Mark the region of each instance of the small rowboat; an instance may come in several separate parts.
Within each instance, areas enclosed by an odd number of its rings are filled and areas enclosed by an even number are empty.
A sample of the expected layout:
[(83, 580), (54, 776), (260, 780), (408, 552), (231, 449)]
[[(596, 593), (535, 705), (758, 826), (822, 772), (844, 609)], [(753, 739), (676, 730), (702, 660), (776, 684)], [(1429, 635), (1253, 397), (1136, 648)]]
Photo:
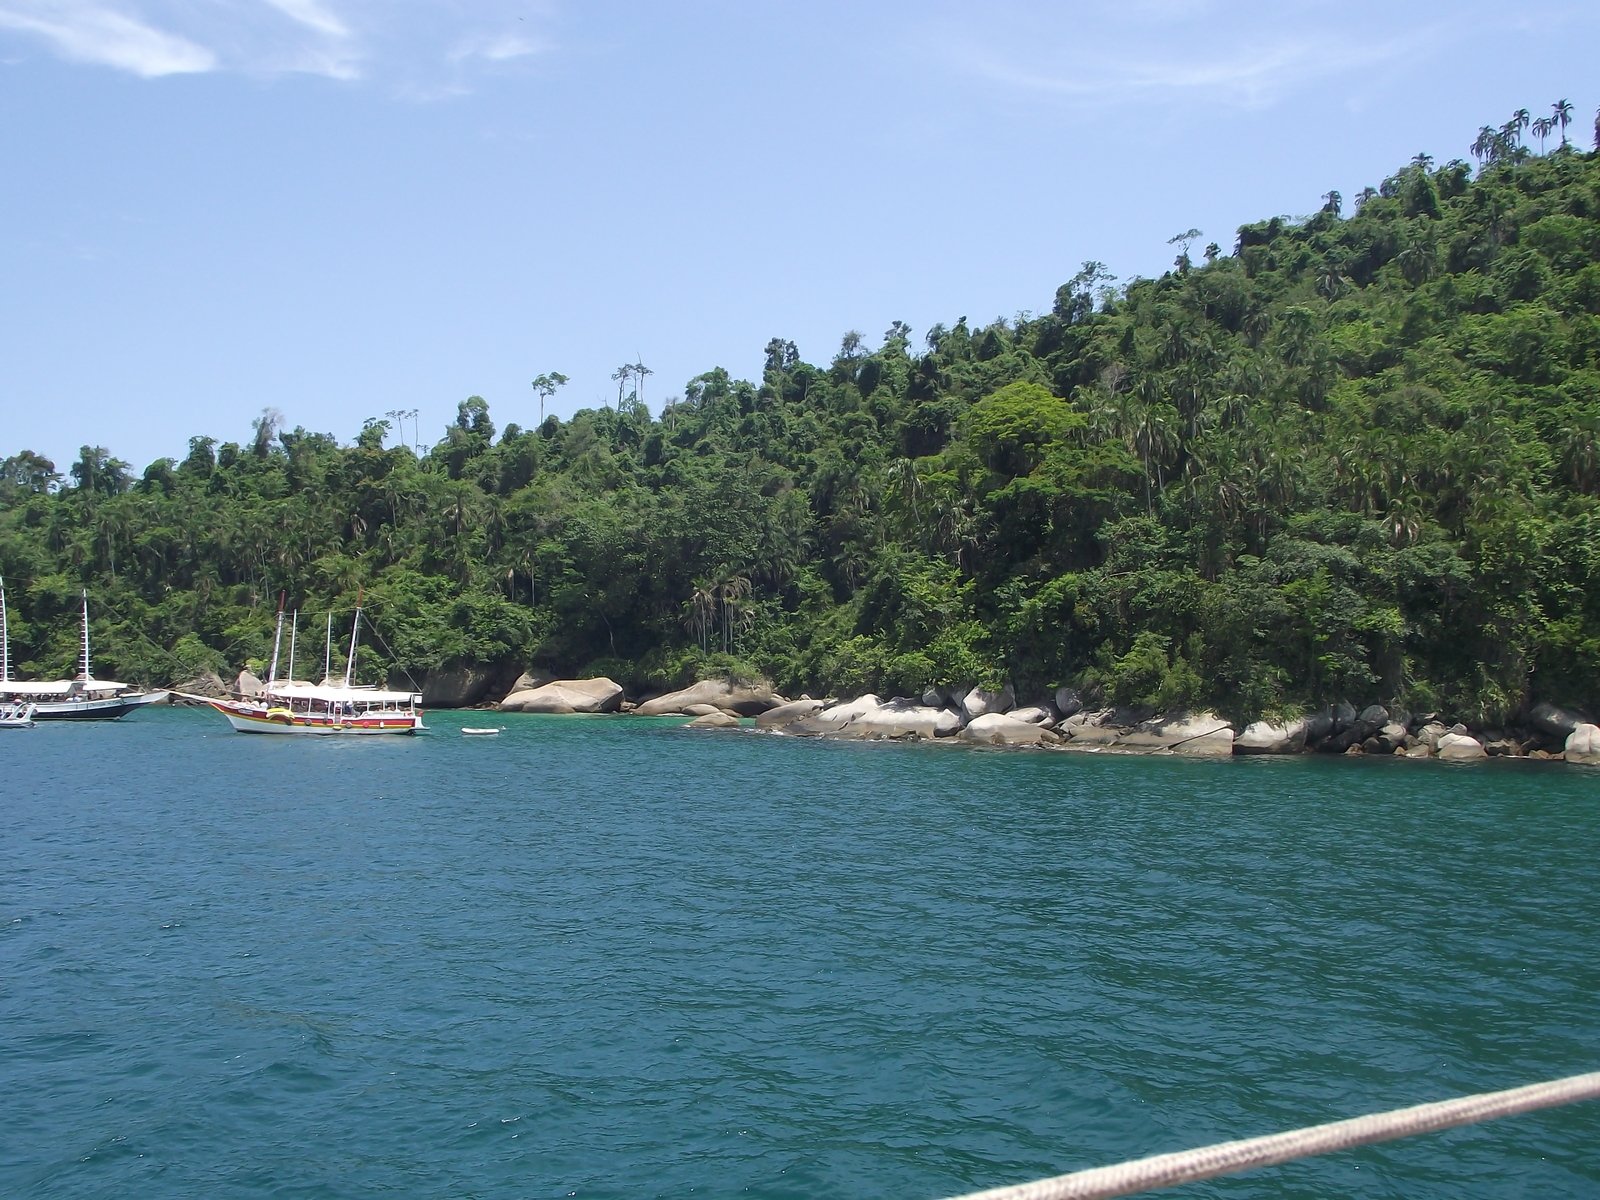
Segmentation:
[(493, 736), (498, 735), (502, 731), (504, 727), (463, 727), (461, 731), (463, 735), (470, 736)]

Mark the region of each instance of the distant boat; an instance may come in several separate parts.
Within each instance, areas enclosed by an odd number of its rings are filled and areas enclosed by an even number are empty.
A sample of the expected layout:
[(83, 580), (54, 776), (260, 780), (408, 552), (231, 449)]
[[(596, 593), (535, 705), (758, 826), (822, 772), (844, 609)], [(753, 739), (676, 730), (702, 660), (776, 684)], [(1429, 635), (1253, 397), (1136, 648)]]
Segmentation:
[[(424, 730), (419, 693), (384, 690), (352, 684), (362, 609), (358, 600), (343, 683), (333, 683), (326, 672), (321, 684), (293, 680), (293, 631), (288, 679), (277, 679), (277, 667), (282, 638), (283, 612), (280, 606), (272, 660), (267, 681), (258, 696), (233, 699), (184, 696), (209, 705), (224, 717), (236, 732), (321, 736), (348, 735), (409, 734)], [(331, 656), (331, 613), (328, 638)]]
[(3, 582), (0, 578), (0, 703), (31, 705), (35, 718), (40, 720), (71, 719), (107, 720), (118, 718), (137, 708), (166, 698), (167, 692), (142, 692), (125, 683), (94, 679), (91, 669), (87, 591), (83, 593), (79, 672), (74, 679), (36, 682), (11, 679), (9, 637)]
[(19, 701), (13, 701), (7, 704), (0, 704), (0, 728), (28, 728), (34, 725), (36, 708), (35, 704)]
[(472, 736), (491, 736), (498, 735), (503, 729), (503, 727), (463, 727), (461, 731), (463, 735)]

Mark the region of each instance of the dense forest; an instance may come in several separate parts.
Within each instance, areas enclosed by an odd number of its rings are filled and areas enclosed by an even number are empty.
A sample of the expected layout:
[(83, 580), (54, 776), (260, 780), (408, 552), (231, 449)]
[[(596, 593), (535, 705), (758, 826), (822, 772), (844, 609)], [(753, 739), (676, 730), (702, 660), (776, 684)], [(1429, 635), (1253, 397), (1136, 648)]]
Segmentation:
[(1600, 710), (1600, 156), (1571, 146), (1565, 101), (1545, 116), (1482, 129), (1467, 162), (1417, 158), (1357, 198), (1328, 193), (1314, 214), (1244, 225), (1230, 252), (1193, 230), (1175, 237), (1171, 271), (1122, 285), (1094, 261), (1059, 288), (1049, 312), (914, 331), (896, 321), (874, 349), (853, 330), (822, 365), (774, 337), (758, 381), (710, 369), (652, 415), (643, 402), (644, 365), (619, 368), (617, 406), (541, 418), (564, 377), (541, 374), (513, 422), (498, 431), (485, 401), (472, 396), (433, 446), (408, 446), (396, 412), (370, 418), (350, 445), (263, 414), (239, 443), (191, 437), (186, 455), (133, 471), (103, 448), (85, 447), (66, 472), (26, 449), (0, 463), (0, 566), (10, 602), (13, 661), (24, 675), (71, 672), (80, 589), (94, 602), (97, 674), (154, 683), (266, 659), (280, 593), (304, 614), (349, 610), (360, 588), (400, 680), (462, 662), (611, 676), (640, 691), (707, 674), (763, 675), (790, 692), (912, 694), (930, 685), (1013, 681), (1022, 695), (1066, 683), (1113, 702), (1164, 709), (1203, 703), (1233, 715), (1281, 714), (1332, 700), (1386, 701), (1490, 724), (1539, 699)]

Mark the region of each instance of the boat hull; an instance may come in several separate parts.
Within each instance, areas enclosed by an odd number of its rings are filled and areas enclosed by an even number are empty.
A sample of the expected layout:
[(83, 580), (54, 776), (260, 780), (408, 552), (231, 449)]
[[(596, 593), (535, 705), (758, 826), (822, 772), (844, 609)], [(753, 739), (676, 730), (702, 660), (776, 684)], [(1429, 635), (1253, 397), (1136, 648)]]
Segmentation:
[(363, 713), (348, 715), (290, 712), (280, 708), (269, 709), (212, 700), (208, 704), (224, 717), (235, 731), (271, 735), (326, 736), (359, 736), (412, 734), (425, 729), (419, 713)]
[(110, 698), (35, 702), (35, 720), (115, 720), (141, 706), (143, 702), (140, 698), (119, 696)]

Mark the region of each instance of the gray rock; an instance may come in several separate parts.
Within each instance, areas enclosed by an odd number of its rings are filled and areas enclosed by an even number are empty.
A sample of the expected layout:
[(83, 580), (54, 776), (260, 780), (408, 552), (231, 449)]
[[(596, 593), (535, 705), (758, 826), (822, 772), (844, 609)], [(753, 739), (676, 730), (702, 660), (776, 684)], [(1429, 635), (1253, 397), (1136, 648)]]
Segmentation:
[(497, 673), (494, 667), (476, 664), (460, 664), (428, 671), (421, 685), (422, 707), (432, 709), (443, 708), (447, 709), (469, 707), (484, 700)]
[[(226, 698), (231, 694), (229, 687), (215, 671), (203, 670), (191, 679), (174, 685), (174, 692), (181, 692), (203, 697)], [(256, 679), (256, 687), (260, 687), (260, 681)]]
[(647, 716), (681, 714), (690, 705), (700, 703), (710, 704), (721, 710), (736, 712), (743, 716), (755, 716), (786, 702), (766, 685), (734, 685), (725, 680), (700, 681), (688, 688), (652, 699), (638, 705), (635, 711), (637, 715)]
[(1063, 718), (1071, 717), (1083, 710), (1083, 702), (1077, 690), (1070, 687), (1060, 687), (1055, 690), (1053, 699), (1055, 707)]
[[(247, 669), (240, 672), (235, 682), (234, 689), (239, 695), (249, 698), (260, 697), (264, 687), (263, 681), (252, 672)], [(195, 690), (187, 688), (183, 690)]]
[(556, 714), (616, 712), (620, 707), (623, 696), (622, 686), (604, 677), (594, 679), (553, 681), (532, 689), (512, 693), (499, 704), (499, 711)]
[(779, 729), (816, 713), (824, 707), (822, 701), (805, 698), (777, 706), (757, 715), (755, 720), (757, 729)]
[(1529, 711), (1527, 720), (1530, 726), (1549, 738), (1563, 741), (1570, 736), (1580, 723), (1584, 723), (1584, 719), (1579, 713), (1548, 703), (1541, 703), (1536, 705)]
[(1213, 713), (1202, 711), (1161, 716), (1141, 723), (1127, 732), (1117, 745), (1121, 749), (1170, 752), (1187, 756), (1214, 757), (1230, 756), (1233, 752), (1234, 730), (1225, 720)]
[(920, 698), (922, 706), (933, 708), (940, 708), (944, 706), (945, 701), (939, 689), (931, 687), (923, 692)]
[(1355, 724), (1357, 717), (1355, 709), (1347, 702), (1341, 701), (1330, 708), (1330, 713), (1333, 723), (1333, 734), (1343, 732)]
[(1305, 715), (1305, 746), (1315, 747), (1334, 733), (1336, 725), (1335, 715), (1331, 709), (1325, 709)]
[(1386, 708), (1381, 705), (1373, 704), (1364, 709), (1357, 719), (1357, 724), (1363, 731), (1364, 736), (1370, 736), (1390, 722), (1390, 716)]

